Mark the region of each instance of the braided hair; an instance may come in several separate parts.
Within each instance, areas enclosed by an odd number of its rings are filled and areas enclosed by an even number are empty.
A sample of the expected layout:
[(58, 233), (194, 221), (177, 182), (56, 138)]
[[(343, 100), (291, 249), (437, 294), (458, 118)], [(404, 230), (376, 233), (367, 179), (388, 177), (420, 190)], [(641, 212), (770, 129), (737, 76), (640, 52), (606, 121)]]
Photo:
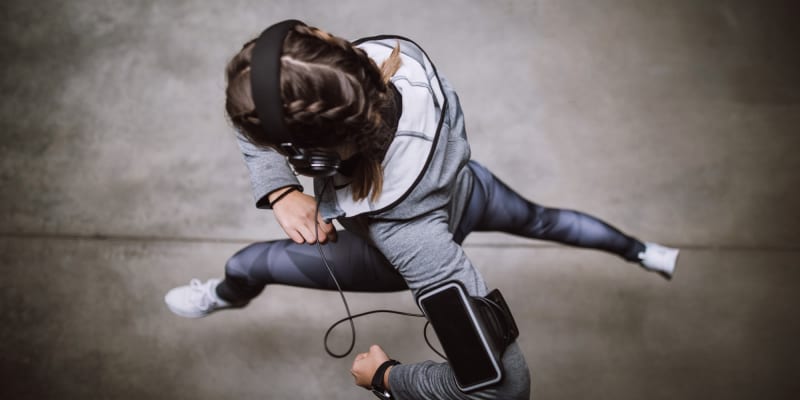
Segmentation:
[[(400, 66), (399, 46), (395, 48), (389, 58), (379, 67), (364, 51), (345, 40), (313, 27), (299, 24), (285, 37), (281, 59), (281, 93), (284, 104), (285, 123), (294, 140), (301, 146), (331, 148), (347, 146), (355, 151), (351, 185), (354, 199), (377, 198), (381, 192), (383, 180), (381, 162), (394, 136), (399, 116), (395, 90), (389, 80)], [(227, 65), (226, 111), (233, 125), (252, 143), (258, 146), (275, 148), (278, 143), (269, 143), (262, 133), (261, 125), (250, 93), (250, 61), (255, 41), (251, 39)]]

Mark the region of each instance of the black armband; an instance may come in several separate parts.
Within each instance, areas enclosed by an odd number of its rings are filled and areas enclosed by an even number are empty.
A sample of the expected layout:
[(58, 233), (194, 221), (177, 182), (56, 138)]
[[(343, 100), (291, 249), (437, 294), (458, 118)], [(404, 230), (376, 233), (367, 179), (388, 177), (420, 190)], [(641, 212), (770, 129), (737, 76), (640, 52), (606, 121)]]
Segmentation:
[(500, 383), (503, 378), (503, 368), (502, 357), (505, 350), (519, 335), (518, 329), (508, 306), (498, 290), (494, 290), (485, 297), (470, 296), (461, 282), (452, 280), (442, 283), (422, 293), (418, 299), (418, 304), (432, 325), (452, 369), (459, 389), (464, 392), (468, 392)]

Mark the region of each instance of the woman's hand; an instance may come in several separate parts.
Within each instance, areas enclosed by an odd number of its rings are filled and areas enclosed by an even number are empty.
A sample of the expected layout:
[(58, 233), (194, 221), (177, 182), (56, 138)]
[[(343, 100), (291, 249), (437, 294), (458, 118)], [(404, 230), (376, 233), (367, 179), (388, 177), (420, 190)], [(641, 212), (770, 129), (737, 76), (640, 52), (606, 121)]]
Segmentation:
[[(372, 345), (367, 353), (361, 353), (356, 356), (351, 369), (351, 373), (355, 379), (355, 384), (370, 390), (372, 384), (372, 380), (377, 370), (384, 362), (389, 360), (388, 356), (379, 345)], [(388, 382), (389, 372), (392, 367), (389, 367), (384, 374), (384, 387), (389, 389)]]
[[(314, 197), (304, 194), (299, 191), (293, 191), (275, 204), (272, 208), (278, 222), (290, 239), (299, 244), (305, 243), (312, 244), (316, 242), (315, 231), (315, 221), (319, 220), (319, 242), (323, 243), (336, 240), (336, 232), (332, 223), (325, 222), (316, 212), (316, 202)], [(268, 199), (271, 202), (285, 192), (289, 188), (283, 188), (275, 191), (269, 194)]]

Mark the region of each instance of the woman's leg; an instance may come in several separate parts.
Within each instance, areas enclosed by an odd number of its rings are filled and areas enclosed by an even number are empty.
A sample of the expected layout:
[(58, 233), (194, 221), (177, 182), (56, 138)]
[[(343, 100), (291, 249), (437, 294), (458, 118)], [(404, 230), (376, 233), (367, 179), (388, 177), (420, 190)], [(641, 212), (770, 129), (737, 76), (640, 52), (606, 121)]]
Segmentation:
[[(329, 290), (336, 290), (336, 286), (319, 254), (317, 245), (297, 244), (288, 239), (253, 244), (243, 249), (230, 258), (225, 269), (225, 279), (216, 288), (216, 294), (224, 300), (234, 303), (244, 302), (256, 297), (269, 284), (281, 284), (302, 287)], [(342, 289), (346, 291), (375, 292), (386, 292), (407, 290), (407, 285), (403, 279), (379, 251), (353, 233), (344, 231), (338, 233), (338, 240), (321, 245), (325, 256)]]
[(470, 201), (455, 236), (457, 241), (462, 241), (471, 231), (500, 231), (530, 238), (553, 241), (568, 245), (603, 250), (620, 256), (630, 261), (639, 261), (639, 253), (645, 250), (645, 245), (638, 240), (625, 234), (608, 224), (592, 216), (577, 211), (547, 208), (531, 202), (520, 196), (478, 163), (471, 161), (469, 165), (475, 176), (475, 182)]

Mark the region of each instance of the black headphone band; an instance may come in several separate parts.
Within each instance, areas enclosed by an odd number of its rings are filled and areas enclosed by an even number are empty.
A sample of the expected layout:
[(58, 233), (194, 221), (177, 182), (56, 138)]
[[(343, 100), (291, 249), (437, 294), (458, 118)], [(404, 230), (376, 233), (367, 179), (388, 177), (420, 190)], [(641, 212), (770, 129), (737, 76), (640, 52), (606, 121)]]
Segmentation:
[(265, 135), (278, 145), (292, 142), (291, 136), (284, 122), (283, 113), (283, 103), (280, 84), (281, 58), (284, 40), (290, 31), (297, 25), (305, 25), (297, 20), (287, 20), (273, 25), (263, 31), (256, 41), (253, 50), (251, 62), (251, 91), (255, 107)]
[(255, 42), (251, 62), (251, 91), (254, 105), (262, 126), (262, 132), (269, 142), (281, 149), (285, 152), (296, 173), (314, 177), (325, 177), (334, 175), (337, 171), (341, 161), (338, 154), (332, 150), (316, 150), (304, 149), (296, 144), (284, 121), (283, 99), (281, 93), (280, 77), (281, 73), (281, 58), (283, 50), (283, 44), (288, 33), (298, 25), (306, 25), (296, 20), (287, 20), (273, 25), (266, 29)]

